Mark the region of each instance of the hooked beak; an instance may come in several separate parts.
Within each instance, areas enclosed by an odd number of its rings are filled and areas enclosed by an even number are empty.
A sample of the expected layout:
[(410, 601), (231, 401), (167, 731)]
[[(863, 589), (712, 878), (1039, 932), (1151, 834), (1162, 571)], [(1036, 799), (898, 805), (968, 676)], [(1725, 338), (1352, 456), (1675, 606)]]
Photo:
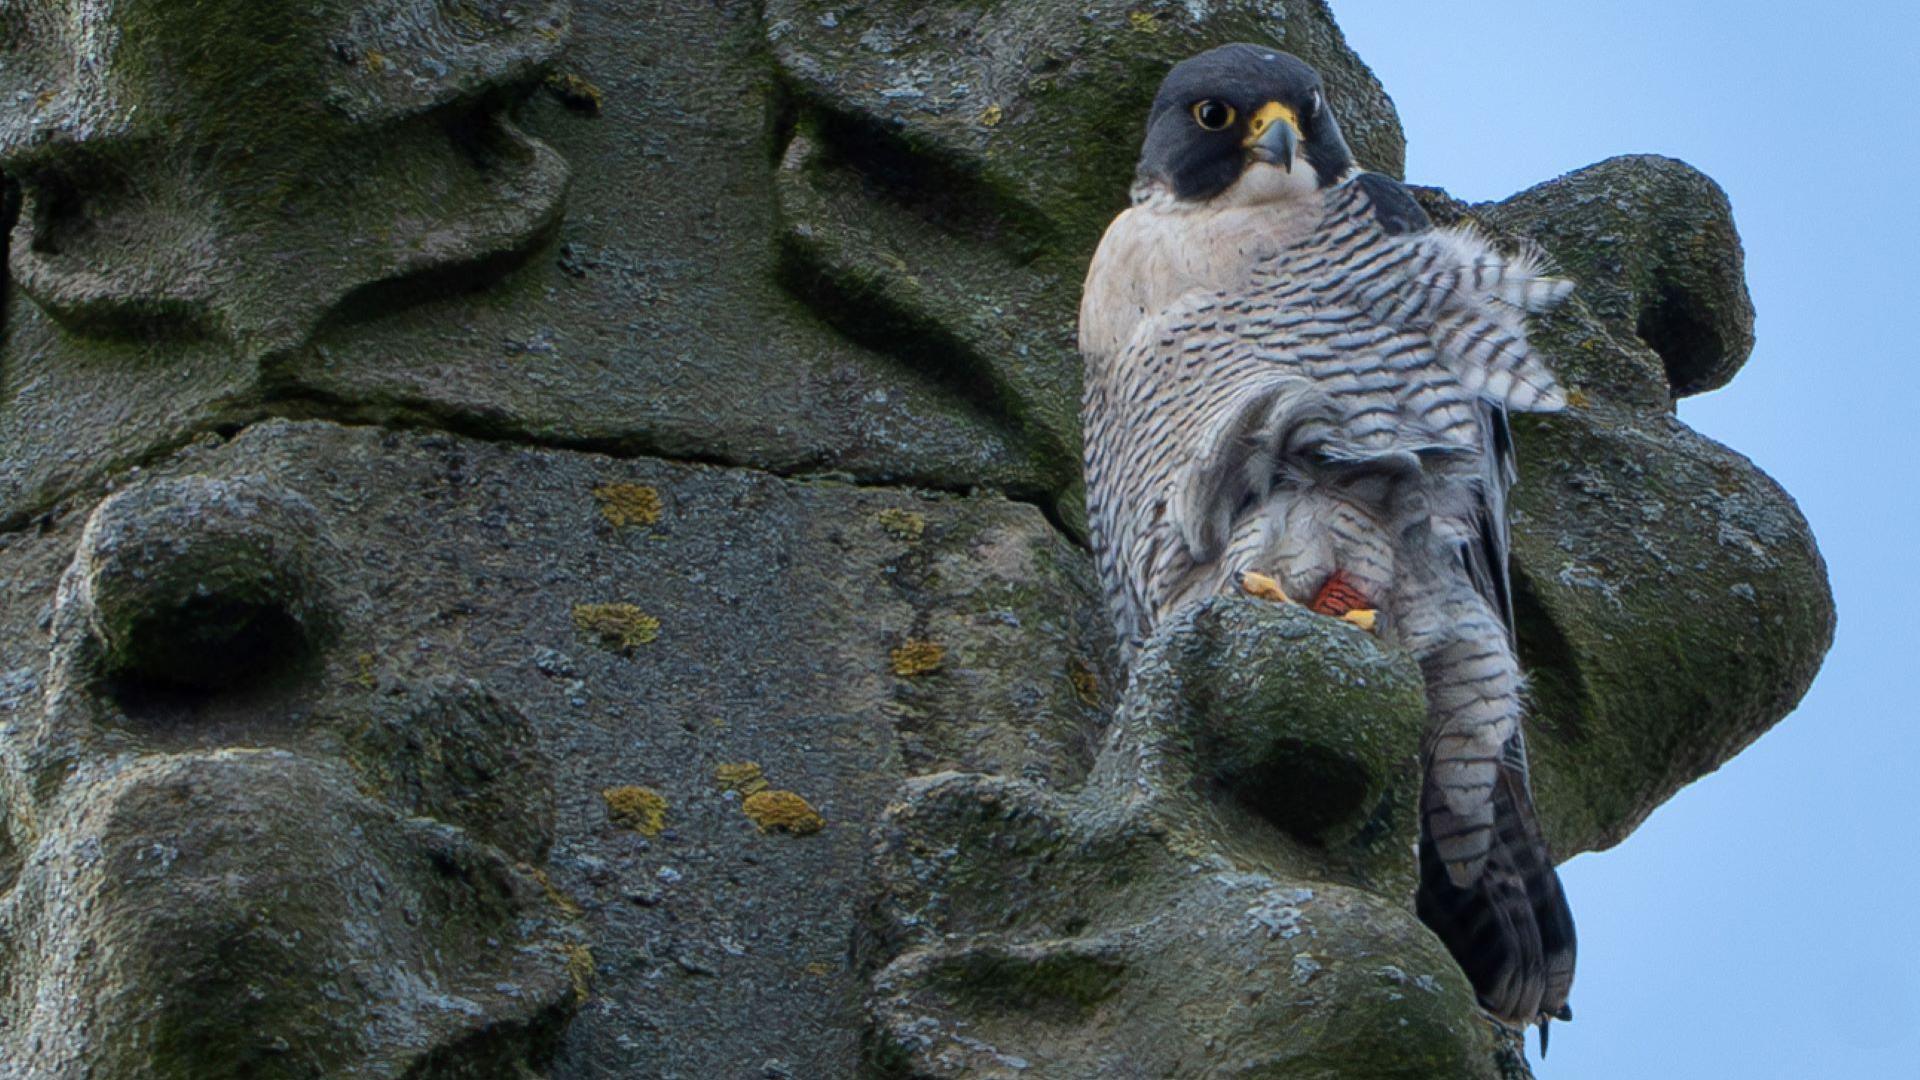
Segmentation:
[(1300, 136), (1297, 116), (1294, 110), (1278, 102), (1267, 102), (1249, 120), (1249, 133), (1244, 143), (1254, 161), (1278, 165), (1288, 172), (1292, 171)]

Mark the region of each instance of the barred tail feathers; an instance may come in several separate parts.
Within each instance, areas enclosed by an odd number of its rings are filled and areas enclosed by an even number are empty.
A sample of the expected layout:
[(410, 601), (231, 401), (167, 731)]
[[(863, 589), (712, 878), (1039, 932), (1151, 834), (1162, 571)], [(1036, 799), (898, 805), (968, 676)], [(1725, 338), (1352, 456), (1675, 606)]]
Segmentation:
[(1421, 919), (1442, 939), (1470, 979), (1482, 1004), (1497, 1016), (1517, 1025), (1571, 1017), (1567, 1004), (1575, 966), (1576, 940), (1572, 917), (1537, 820), (1523, 769), (1509, 756), (1500, 763), (1490, 803), (1494, 820), (1481, 870), (1467, 882), (1457, 881), (1435, 837), (1454, 825), (1444, 793), (1430, 780), (1423, 792), (1419, 884), (1415, 903)]
[(1430, 731), (1424, 783), (1441, 801), (1424, 815), (1433, 826), (1429, 839), (1455, 885), (1464, 886), (1481, 875), (1496, 838), (1497, 815), (1495, 800), (1506, 747), (1518, 735), (1521, 709), (1521, 676), (1515, 659), (1489, 609), (1478, 603), (1459, 615), (1470, 625), (1453, 627), (1456, 639), (1421, 658), (1427, 681)]

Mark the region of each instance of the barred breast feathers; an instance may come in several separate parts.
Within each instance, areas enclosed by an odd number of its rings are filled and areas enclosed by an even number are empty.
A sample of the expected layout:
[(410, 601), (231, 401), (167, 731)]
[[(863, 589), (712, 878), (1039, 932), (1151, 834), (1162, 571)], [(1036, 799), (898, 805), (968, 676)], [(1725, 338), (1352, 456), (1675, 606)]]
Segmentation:
[(1468, 390), (1512, 411), (1558, 411), (1566, 402), (1556, 380), (1526, 344), (1524, 316), (1552, 308), (1571, 291), (1572, 283), (1547, 276), (1537, 247), (1508, 257), (1468, 225), (1395, 234), (1381, 227), (1374, 174), (1362, 174), (1304, 205), (1190, 207), (1151, 196), (1118, 216), (1105, 234), (1087, 275), (1079, 321), (1080, 346), (1089, 378), (1124, 377), (1111, 363), (1124, 352), (1151, 353), (1160, 330), (1192, 321), (1185, 317), (1219, 299), (1237, 298), (1294, 315), (1340, 307), (1382, 326), (1426, 331), (1443, 360)]
[(1363, 174), (1328, 193), (1326, 215), (1309, 237), (1254, 265), (1250, 289), (1278, 306), (1351, 306), (1379, 325), (1424, 333), (1465, 388), (1497, 406), (1515, 411), (1552, 412), (1565, 407), (1564, 392), (1527, 343), (1524, 316), (1550, 309), (1571, 293), (1573, 283), (1544, 275), (1544, 253), (1530, 247), (1511, 257), (1500, 252), (1471, 224), (1434, 229), (1403, 187), (1375, 174)]

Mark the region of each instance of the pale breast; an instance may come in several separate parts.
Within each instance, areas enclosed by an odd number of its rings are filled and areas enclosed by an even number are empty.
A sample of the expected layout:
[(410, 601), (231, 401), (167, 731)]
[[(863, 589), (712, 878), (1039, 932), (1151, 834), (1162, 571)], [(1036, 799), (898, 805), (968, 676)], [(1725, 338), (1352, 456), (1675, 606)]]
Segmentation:
[(1215, 292), (1243, 287), (1257, 261), (1272, 257), (1311, 232), (1323, 211), (1319, 199), (1243, 205), (1187, 207), (1157, 196), (1124, 211), (1109, 226), (1090, 265), (1080, 309), (1079, 345), (1091, 371), (1120, 354), (1142, 322), (1171, 308), (1182, 296), (1195, 291)]

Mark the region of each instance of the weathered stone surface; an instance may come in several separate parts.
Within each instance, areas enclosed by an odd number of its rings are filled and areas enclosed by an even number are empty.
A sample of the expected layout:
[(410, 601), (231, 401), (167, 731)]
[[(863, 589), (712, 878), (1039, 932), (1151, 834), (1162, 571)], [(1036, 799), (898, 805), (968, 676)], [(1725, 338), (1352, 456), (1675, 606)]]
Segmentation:
[[(828, 9), (759, 23), (755, 5), (579, 0), (563, 67), (602, 93), (597, 120), (545, 99), (499, 115), (500, 140), (527, 144), (464, 164), (470, 183), (507, 192), (529, 154), (573, 175), (556, 243), (477, 303), (448, 296), (514, 266), (510, 258), (480, 258), (471, 274), (414, 276), (345, 304), (315, 301), (327, 320), (277, 324), (265, 360), (236, 363), (230, 342), (84, 338), (63, 331), (38, 304), (20, 306), (9, 360), (31, 388), (0, 411), (0, 520), (20, 520), (78, 481), (180, 444), (195, 431), (289, 412), (407, 420), (488, 436), (744, 464), (783, 472), (834, 471), (955, 490), (983, 482), (1033, 499), (1065, 498), (1062, 516), (1076, 517), (1078, 363), (1071, 349), (1079, 279), (1106, 216), (1122, 204), (1142, 105), (1165, 66), (1201, 45), (1250, 36), (1280, 41), (1321, 63), (1364, 159), (1397, 171), (1402, 145), (1390, 102), (1341, 40), (1322, 4), (1301, 0), (1170, 6), (1141, 23), (1129, 6), (998, 5), (1008, 39), (1030, 40), (1063, 60), (1005, 87), (1013, 113), (985, 139), (930, 156), (876, 117), (854, 125), (889, 133), (877, 142), (848, 135), (827, 143), (850, 182), (876, 197), (833, 205), (834, 182), (810, 201), (773, 169), (798, 130), (829, 130), (883, 96), (816, 108), (833, 95), (806, 90)], [(216, 132), (240, 126), (277, 170), (308, 175), (329, 210), (257, 223), (241, 236), (301, 281), (244, 275), (225, 257), (214, 260), (263, 321), (285, 320), (308, 294), (359, 273), (316, 271), (387, 243), (419, 250), (405, 228), (362, 221), (373, 209), (450, 201), (478, 225), (486, 215), (402, 167), (397, 150), (441, 151), (452, 143), (439, 133), (388, 132), (369, 95), (404, 79), (368, 82), (366, 55), (382, 52), (372, 11), (343, 36), (352, 64), (320, 49), (289, 49), (284, 77), (236, 95), (222, 75), (165, 101), (182, 118), (221, 110)], [(153, 282), (200, 281), (205, 244), (176, 245), (156, 231), (191, 220), (141, 196), (142, 228), (76, 208), (73, 222), (122, 245), (149, 241), (151, 257), (113, 257), (116, 273), (159, 267), (136, 283), (90, 281), (140, 329), (159, 325), (139, 298)], [(460, 53), (407, 54), (406, 72), (448, 68), (448, 92), (522, 84), (553, 51), (454, 36)], [(25, 7), (19, 55), (47, 58), (19, 69), (15, 94), (61, 93), (52, 62), (72, 55), (48, 5)], [(255, 133), (259, 118), (333, 107), (303, 70), (351, 103), (352, 154), (380, 154), (378, 169), (296, 125)], [(898, 5), (853, 14), (905, 42), (916, 8)], [(47, 169), (85, 172), (83, 152), (59, 140), (32, 152)], [(14, 276), (34, 275), (35, 211), (15, 231)], [(153, 188), (176, 177), (143, 159), (125, 167)], [(59, 114), (51, 104), (21, 119), (20, 141)], [(964, 4), (945, 19), (955, 27), (981, 12)], [(208, 177), (212, 190), (246, 189), (233, 178)], [(948, 89), (976, 76), (929, 74)], [(282, 5), (247, 3), (266, 20)], [(890, 58), (854, 46), (876, 68)], [(490, 59), (468, 77), (466, 55)], [(545, 205), (522, 191), (510, 205)], [(864, 228), (836, 236), (850, 215)], [(336, 204), (359, 216), (335, 223)]]
[[(0, 200), (8, 269), (0, 301), (0, 1076), (95, 1075), (646, 1076), (1043, 1075), (1510, 1076), (1525, 1066), (1475, 1015), (1464, 980), (1410, 912), (1417, 699), (1408, 663), (1338, 622), (1234, 600), (1189, 613), (1129, 689), (1109, 670), (1079, 504), (1073, 315), (1085, 257), (1126, 191), (1143, 108), (1168, 63), (1226, 39), (1272, 40), (1320, 65), (1363, 163), (1397, 173), (1402, 149), (1391, 105), (1313, 0), (1182, 4), (618, 3), (217, 2), (189, 17), (158, 3), (0, 0), (1, 95)], [(1520, 423), (1515, 570), (1542, 812), (1560, 854), (1615, 843), (1675, 788), (1723, 761), (1793, 707), (1829, 642), (1833, 617), (1818, 553), (1791, 501), (1747, 462), (1673, 420), (1672, 401), (1730, 378), (1751, 344), (1739, 249), (1723, 194), (1677, 162), (1631, 157), (1477, 208), (1425, 191), (1431, 212), (1544, 244), (1582, 289), (1534, 332), (1575, 394), (1568, 414)], [(168, 154), (170, 124), (202, 132), (199, 156)]]
[[(879, 882), (865, 955), (884, 962), (873, 980), (871, 1057), (880, 1075), (921, 1078), (1017, 1075), (1068, 1078), (1106, 1075), (1255, 1077), (1500, 1078), (1527, 1075), (1517, 1048), (1480, 1016), (1458, 967), (1411, 912), (1410, 860), (1424, 702), (1409, 658), (1384, 654), (1364, 633), (1332, 619), (1248, 600), (1222, 600), (1178, 618), (1147, 647), (1089, 783), (1065, 798), (1013, 779), (950, 773), (916, 779), (884, 822), (875, 861)], [(1296, 819), (1272, 814), (1272, 800), (1251, 799), (1256, 774), (1271, 789), (1301, 781), (1367, 792), (1361, 826), (1300, 837)], [(1242, 754), (1280, 728), (1297, 746), (1290, 755)], [(1275, 671), (1248, 671), (1252, 658), (1278, 659)], [(1342, 779), (1326, 785), (1329, 762)]]
[(1562, 856), (1617, 843), (1676, 790), (1726, 761), (1791, 711), (1809, 686), (1833, 637), (1834, 611), (1823, 560), (1793, 501), (1745, 458), (1693, 432), (1665, 412), (1639, 412), (1600, 403), (1518, 429), (1526, 475), (1514, 501), (1516, 588), (1523, 660), (1532, 674), (1535, 782), (1555, 851)]
[[(554, 836), (554, 764), (541, 749), (539, 726), (508, 701), (475, 680), (437, 677), (419, 683), (394, 685), (342, 738), (344, 756), (363, 782), (407, 814), (454, 823), (527, 864), (543, 864)], [(369, 669), (362, 683), (377, 681)]]
[(765, 30), (785, 82), (830, 130), (842, 139), (890, 144), (868, 148), (956, 170), (977, 195), (1040, 220), (1011, 220), (1017, 242), (1022, 227), (1093, 240), (1126, 200), (1111, 178), (1131, 174), (1149, 103), (1169, 63), (1215, 45), (1244, 40), (1272, 41), (1296, 53), (1320, 70), (1357, 157), (1364, 165), (1399, 176), (1404, 166), (1404, 140), (1393, 106), (1375, 78), (1347, 47), (1324, 4), (1308, 0), (1235, 0), (1190, 4), (955, 2), (924, 4), (891, 0), (848, 7), (823, 0), (771, 0)]
[[(564, 68), (603, 92), (603, 113), (588, 119), (545, 96), (497, 115), (571, 171), (565, 219), (538, 233), (539, 253), (476, 298), (464, 294), (515, 268), (512, 260), (482, 259), (477, 274), (411, 276), (328, 309), (324, 321), (278, 337), (263, 354), (217, 338), (152, 338), (158, 322), (134, 315), (135, 334), (103, 338), (69, 331), (17, 288), (7, 298), (9, 397), (0, 407), (0, 522), (21, 523), (77, 484), (177, 447), (198, 431), (236, 427), (268, 415), (319, 415), (433, 426), (489, 437), (751, 465), (786, 472), (836, 472), (955, 490), (982, 483), (1037, 499), (1070, 485), (1076, 467), (1058, 432), (1028, 431), (927, 370), (849, 341), (782, 286), (772, 163), (785, 143), (784, 100), (767, 65), (754, 4), (575, 2)], [(334, 278), (320, 269), (382, 242), (382, 214), (451, 197), (412, 172), (366, 172), (297, 125), (250, 137), (260, 148), (292, 159), (350, 219), (337, 225), (273, 219), (247, 231), (268, 258), (318, 282), (252, 282), (246, 294), (272, 314)], [(290, 78), (239, 98), (208, 91), (199, 106), (259, 114), (311, 109), (319, 89)], [(371, 123), (353, 126), (356, 153), (399, 162), (409, 146), (454, 147), (442, 130), (396, 132)], [(459, 162), (469, 182), (506, 191), (532, 148)], [(71, 54), (48, 29), (60, 4), (36, 2), (21, 49), (60, 57)], [(13, 231), (13, 277), (27, 277), (36, 225), (30, 211)], [(22, 67), (17, 91), (31, 98), (56, 85), (55, 74)], [(58, 142), (37, 153), (71, 172), (85, 170), (81, 152)], [(431, 230), (420, 245), (394, 234), (405, 250), (434, 252), (445, 233)], [(146, 236), (117, 222), (97, 222), (116, 243)], [(346, 68), (320, 37), (313, 65)], [(532, 63), (512, 69), (502, 93), (539, 73)], [(1072, 305), (1054, 308), (1053, 334), (1069, 331)], [(142, 164), (130, 170), (156, 184), (172, 176)], [(198, 255), (161, 244), (162, 262)], [(268, 19), (287, 4), (248, 2)], [(459, 73), (454, 52), (427, 57)], [(155, 226), (187, 219), (156, 210)]]
[(501, 854), (444, 825), (406, 817), (356, 792), (348, 774), (283, 750), (235, 748), (83, 764), (71, 782), (85, 797), (64, 799), (35, 823), (44, 835), (0, 909), (8, 951), (2, 1076), (21, 1078), (83, 1075), (169, 1078), (518, 1076), (546, 1056), (576, 1002), (568, 951), (582, 948), (561, 929), (560, 912), (533, 877)]
[(326, 628), (326, 602), (313, 551), (323, 540), (314, 508), (299, 496), (247, 477), (225, 482), (190, 476), (177, 481), (146, 484), (106, 499), (90, 518), (61, 602), (87, 612), (88, 630), (98, 640), (103, 668), (115, 675), (159, 684), (214, 689), (265, 677), (299, 658)]
[[(1081, 699), (1101, 652), (1086, 561), (1033, 507), (671, 464), (320, 423), (269, 422), (156, 463), (86, 515), (83, 507), (6, 538), (0, 552), (8, 836), (0, 866), (24, 866), (0, 906), (0, 1011), (32, 1019), (0, 1031), (0, 1059), (114, 1075), (213, 1076), (230, 1052), (240, 1075), (520, 1075), (462, 1071), (474, 1040), (559, 1075), (750, 1075), (774, 1058), (801, 1076), (849, 1075), (856, 1053), (860, 983), (846, 961), (868, 830), (908, 771), (958, 766), (1064, 785), (1085, 775), (1101, 714)], [(308, 567), (326, 586), (331, 625), (302, 662), (265, 681), (212, 680), (173, 690), (113, 678), (93, 591), (68, 587), (49, 610), (61, 561), (80, 554), (69, 578), (134, 554), (160, 584), (228, 540), (247, 513), (179, 513), (267, 490), (299, 503)], [(742, 761), (821, 815), (817, 834), (761, 830), (718, 769)], [(658, 622), (653, 640), (619, 649), (575, 624), (576, 606), (626, 603)], [(603, 789), (642, 784), (664, 799), (664, 827), (651, 837), (609, 821)], [(109, 985), (66, 974), (88, 943), (129, 943)], [(597, 494), (653, 491), (655, 520), (614, 524)], [(890, 656), (908, 639), (939, 644), (939, 666), (902, 676)], [(147, 588), (142, 611), (195, 603), (192, 590)], [(20, 1057), (28, 1037), (46, 1038), (59, 1057)], [(161, 1058), (148, 1034), (180, 1030)]]
[(490, 276), (484, 265), (524, 254), (556, 221), (568, 174), (554, 151), (522, 134), (499, 110), (499, 99), (529, 82), (560, 47), (568, 27), (566, 0), (528, 3), (334, 0), (291, 5), (239, 0), (186, 6), (151, 0), (8, 4), (0, 94), (20, 105), (0, 113), (0, 164), (23, 185), (26, 210), (11, 262), (13, 276), (44, 312), (81, 334), (218, 338), (245, 356), (302, 342), (318, 319), (351, 294), (427, 274)]
[(1374, 855), (1389, 874), (1405, 870), (1403, 853), (1414, 839), (1412, 801), (1401, 788), (1415, 775), (1426, 715), (1424, 686), (1417, 666), (1406, 653), (1383, 654), (1362, 631), (1297, 610), (1239, 604), (1206, 612), (1170, 659), (1180, 677), (1185, 737), (1191, 744), (1197, 770), (1251, 811), (1308, 845)]
[(1663, 361), (1675, 398), (1697, 394), (1725, 385), (1745, 362), (1752, 350), (1754, 313), (1744, 278), (1744, 254), (1726, 194), (1709, 178), (1682, 162), (1663, 157), (1643, 155), (1614, 158), (1537, 186), (1486, 209), (1489, 221), (1540, 242), (1582, 285), (1581, 298), (1593, 312), (1651, 348)]

